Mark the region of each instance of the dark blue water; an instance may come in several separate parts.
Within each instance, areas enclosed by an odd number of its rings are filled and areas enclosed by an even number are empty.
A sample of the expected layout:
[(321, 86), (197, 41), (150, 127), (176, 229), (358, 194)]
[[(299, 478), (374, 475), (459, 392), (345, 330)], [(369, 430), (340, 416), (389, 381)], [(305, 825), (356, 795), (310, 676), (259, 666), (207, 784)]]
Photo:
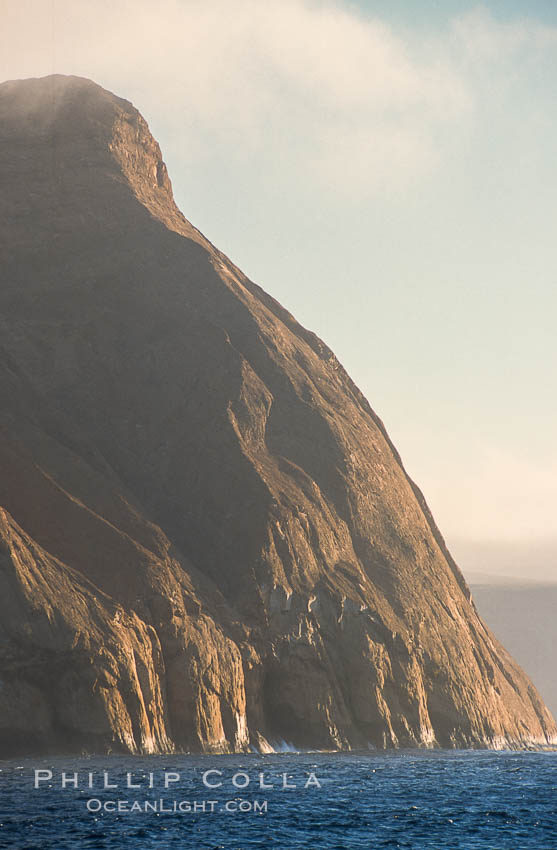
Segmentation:
[[(0, 763), (0, 847), (15, 850), (81, 850), (87, 848), (142, 849), (249, 850), (254, 847), (275, 850), (345, 850), (390, 848), (492, 850), (557, 850), (557, 753), (429, 752), (408, 752), (388, 754), (281, 754), (266, 756), (210, 756), (57, 758)], [(78, 772), (79, 787), (61, 788), (61, 772)], [(35, 769), (52, 770), (53, 777), (34, 789)], [(219, 788), (208, 788), (203, 781), (204, 771), (221, 771), (205, 775), (207, 784), (223, 783)], [(118, 789), (102, 789), (107, 770), (107, 784), (118, 785)], [(126, 788), (128, 770), (131, 784), (141, 785), (139, 789)], [(261, 772), (264, 783), (274, 788), (259, 788)], [(296, 788), (282, 788), (284, 772), (287, 784)], [(91, 771), (93, 788), (87, 787)], [(169, 787), (164, 789), (165, 770)]]

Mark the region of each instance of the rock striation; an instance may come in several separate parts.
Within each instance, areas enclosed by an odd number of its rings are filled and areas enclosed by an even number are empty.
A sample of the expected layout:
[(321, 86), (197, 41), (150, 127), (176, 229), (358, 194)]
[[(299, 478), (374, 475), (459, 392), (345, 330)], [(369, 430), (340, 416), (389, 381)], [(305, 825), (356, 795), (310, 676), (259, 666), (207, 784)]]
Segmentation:
[(421, 494), (409, 477), (381, 422), (328, 347), (238, 269), (185, 219), (176, 206), (162, 155), (143, 118), (130, 103), (81, 78), (55, 76), (0, 85), (0, 549), (0, 756), (26, 752), (125, 751), (131, 752), (264, 750), (283, 740), (301, 747), (496, 746), (547, 745), (557, 740), (555, 723), (529, 680), (481, 621), (462, 575), (450, 555)]

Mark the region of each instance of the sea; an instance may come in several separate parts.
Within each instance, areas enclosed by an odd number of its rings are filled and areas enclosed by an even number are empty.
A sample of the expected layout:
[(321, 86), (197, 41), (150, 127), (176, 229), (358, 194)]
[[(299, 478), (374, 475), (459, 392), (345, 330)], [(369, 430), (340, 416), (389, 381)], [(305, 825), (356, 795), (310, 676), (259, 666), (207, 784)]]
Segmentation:
[(57, 757), (0, 762), (0, 847), (15, 850), (109, 850), (187, 848), (198, 850), (302, 850), (377, 850), (399, 848), (411, 850), (531, 850), (557, 850), (557, 752), (436, 751), (438, 750), (350, 753), (281, 752), (268, 755)]

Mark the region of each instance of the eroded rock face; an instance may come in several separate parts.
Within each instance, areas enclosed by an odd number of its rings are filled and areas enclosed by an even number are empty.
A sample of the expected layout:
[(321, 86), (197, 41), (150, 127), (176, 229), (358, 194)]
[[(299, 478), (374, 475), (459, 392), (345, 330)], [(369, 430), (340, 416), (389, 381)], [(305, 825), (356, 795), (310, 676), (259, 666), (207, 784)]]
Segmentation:
[(3, 190), (0, 200), (0, 680), (0, 752), (71, 749), (141, 751), (266, 749), (274, 740), (321, 747), (432, 745), (463, 746), (546, 744), (557, 739), (555, 724), (530, 682), (479, 619), (463, 577), (450, 556), (419, 490), (408, 478), (382, 424), (329, 349), (211, 245), (177, 210), (159, 147), (135, 107), (83, 79), (57, 76), (0, 85), (0, 158)]

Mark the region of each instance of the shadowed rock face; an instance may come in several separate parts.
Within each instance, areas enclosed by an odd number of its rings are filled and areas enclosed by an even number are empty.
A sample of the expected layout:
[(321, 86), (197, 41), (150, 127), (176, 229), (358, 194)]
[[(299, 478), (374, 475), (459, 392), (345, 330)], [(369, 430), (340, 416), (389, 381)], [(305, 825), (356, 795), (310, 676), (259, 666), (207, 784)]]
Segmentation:
[(547, 744), (557, 737), (555, 725), (531, 683), (479, 619), (462, 576), (450, 556), (419, 490), (408, 478), (382, 424), (329, 349), (208, 242), (177, 210), (159, 147), (135, 107), (84, 79), (57, 76), (0, 85), (0, 253), (0, 754), (41, 750), (239, 750), (280, 740), (321, 747), (432, 745), (461, 746)]

